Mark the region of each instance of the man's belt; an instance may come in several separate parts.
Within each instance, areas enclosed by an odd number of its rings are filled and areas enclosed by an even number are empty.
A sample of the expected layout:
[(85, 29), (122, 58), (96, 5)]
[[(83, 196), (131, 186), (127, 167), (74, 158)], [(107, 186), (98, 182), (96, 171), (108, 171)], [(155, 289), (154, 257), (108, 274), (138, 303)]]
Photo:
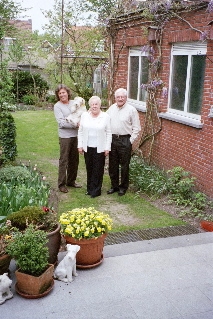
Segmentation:
[(115, 138), (117, 138), (130, 137), (131, 135), (130, 134), (122, 135), (117, 134), (113, 134), (111, 135)]

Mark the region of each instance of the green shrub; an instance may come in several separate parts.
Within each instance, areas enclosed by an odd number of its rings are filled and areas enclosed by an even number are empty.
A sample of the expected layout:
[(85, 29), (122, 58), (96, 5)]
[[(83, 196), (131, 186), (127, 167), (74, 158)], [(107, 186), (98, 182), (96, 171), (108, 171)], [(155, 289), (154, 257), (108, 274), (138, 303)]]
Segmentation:
[[(11, 213), (17, 211), (22, 208), (26, 206), (48, 206), (48, 200), (50, 192), (50, 187), (43, 178), (41, 174), (37, 170), (36, 166), (33, 168), (24, 166), (25, 171), (26, 169), (26, 174), (21, 171), (22, 175), (20, 177), (18, 174), (12, 178), (11, 177), (12, 174), (10, 174), (10, 180), (1, 179), (0, 186), (0, 220), (3, 219)], [(18, 166), (18, 172), (20, 172), (20, 166)], [(30, 173), (30, 176), (27, 174)], [(15, 166), (14, 169), (15, 172)], [(4, 170), (3, 173), (4, 176)]]
[(48, 208), (44, 209), (42, 207), (34, 206), (26, 206), (18, 211), (14, 212), (8, 216), (8, 220), (10, 220), (12, 226), (17, 228), (22, 231), (26, 229), (29, 224), (32, 224), (37, 228), (44, 230), (49, 231), (54, 229), (57, 223), (56, 215), (53, 211)]
[(55, 95), (48, 95), (47, 97), (47, 101), (50, 103), (55, 104), (57, 101)]
[(175, 205), (187, 207), (187, 210), (182, 212), (181, 215), (196, 216), (210, 204), (207, 201), (207, 196), (200, 192), (195, 192), (195, 178), (191, 176), (189, 172), (185, 171), (182, 167), (176, 167), (166, 172), (160, 170), (154, 166), (151, 166), (145, 163), (142, 158), (137, 156), (133, 156), (130, 163), (130, 179), (132, 183), (136, 186), (138, 190), (145, 193), (149, 195), (155, 195), (159, 196), (162, 194), (168, 195), (168, 203), (175, 203)]
[(17, 183), (21, 183), (27, 180), (31, 180), (32, 176), (30, 171), (24, 166), (6, 166), (0, 169), (0, 183), (5, 182), (10, 182), (14, 179)]
[(1, 165), (7, 162), (14, 161), (16, 157), (17, 153), (16, 136), (16, 128), (15, 124), (14, 119), (10, 112), (6, 111), (2, 111), (1, 113), (0, 111), (0, 165)]
[[(42, 78), (42, 76), (38, 73), (33, 73), (33, 75), (28, 71), (19, 71), (18, 74), (18, 80), (19, 88), (18, 86), (19, 92), (19, 102), (21, 102), (23, 97), (26, 95), (33, 95), (31, 94), (38, 96), (38, 98), (41, 98), (46, 95), (49, 88), (49, 86), (46, 80)], [(13, 72), (12, 75), (13, 89), (13, 93), (15, 97), (17, 93), (17, 83), (16, 72)]]
[(194, 192), (193, 190), (195, 185), (195, 178), (190, 176), (190, 173), (186, 171), (181, 167), (175, 167), (172, 169), (167, 171), (168, 175), (168, 180), (167, 182), (168, 186), (168, 190), (170, 194), (170, 198), (178, 205), (185, 205), (185, 206), (189, 205), (192, 199)]
[(6, 250), (9, 255), (15, 259), (18, 268), (23, 272), (31, 275), (38, 276), (42, 274), (48, 265), (48, 260), (49, 254), (48, 249), (46, 245), (48, 240), (45, 232), (41, 230), (35, 230), (32, 224), (23, 233), (18, 231), (15, 234), (14, 240), (10, 241), (7, 246)]
[(36, 105), (39, 101), (38, 97), (34, 95), (24, 95), (22, 99), (22, 102), (27, 105)]
[(130, 181), (141, 191), (150, 195), (154, 195), (158, 196), (161, 194), (163, 194), (168, 192), (167, 187), (167, 177), (165, 172), (158, 169), (154, 166), (151, 166), (145, 163), (141, 157), (137, 156), (133, 156), (130, 163)]

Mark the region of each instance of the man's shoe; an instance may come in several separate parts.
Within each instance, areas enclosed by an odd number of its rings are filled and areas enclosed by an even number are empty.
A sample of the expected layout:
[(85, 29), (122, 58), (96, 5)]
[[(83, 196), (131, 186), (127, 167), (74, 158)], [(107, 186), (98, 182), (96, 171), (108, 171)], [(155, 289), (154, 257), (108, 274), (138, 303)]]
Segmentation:
[(62, 187), (59, 187), (60, 192), (67, 193), (68, 191), (68, 189), (64, 186), (60, 186)]
[(68, 183), (67, 186), (68, 186), (76, 188), (81, 188), (82, 186), (82, 185), (75, 183), (69, 185)]
[(119, 190), (119, 188), (112, 188), (108, 190), (107, 193), (108, 194), (113, 194), (114, 192), (118, 192)]
[(90, 193), (88, 192), (86, 192), (85, 195), (90, 195)]
[(119, 190), (118, 195), (121, 196), (125, 195), (126, 191), (127, 190)]

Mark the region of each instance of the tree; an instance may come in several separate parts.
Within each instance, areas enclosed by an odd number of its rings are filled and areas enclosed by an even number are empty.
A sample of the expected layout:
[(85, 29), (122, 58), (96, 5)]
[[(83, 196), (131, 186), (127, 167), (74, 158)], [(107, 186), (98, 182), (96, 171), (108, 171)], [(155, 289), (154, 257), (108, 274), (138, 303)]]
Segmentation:
[(1, 0), (0, 5), (0, 41), (6, 34), (9, 35), (12, 30), (14, 30), (13, 24), (12, 26), (9, 22), (9, 21), (16, 18), (18, 14), (22, 11), (24, 11), (19, 3), (16, 3), (12, 0)]
[(1, 0), (0, 5), (0, 165), (5, 162), (14, 160), (17, 153), (16, 143), (15, 140), (16, 134), (16, 130), (14, 120), (12, 116), (8, 111), (7, 107), (9, 102), (10, 104), (13, 100), (13, 96), (11, 92), (12, 88), (12, 83), (11, 76), (8, 70), (8, 64), (6, 58), (3, 62), (3, 37), (10, 34), (15, 28), (10, 24), (10, 20), (15, 18), (21, 10), (20, 4), (16, 3), (12, 0)]
[(55, 55), (55, 63), (50, 62), (48, 66), (48, 73), (52, 81), (56, 84), (63, 82), (70, 86), (71, 90), (77, 95), (84, 97), (87, 101), (93, 92), (92, 84), (94, 71), (99, 65), (105, 61), (108, 55), (103, 46), (104, 39), (103, 28), (95, 26), (94, 14), (90, 13), (85, 14), (84, 0), (73, 3), (74, 2), (69, 2), (64, 6), (64, 10), (62, 13), (62, 4), (60, 0), (55, 0), (54, 9), (46, 12), (46, 16), (49, 20), (49, 24), (46, 28), (46, 36), (48, 36), (49, 50)]

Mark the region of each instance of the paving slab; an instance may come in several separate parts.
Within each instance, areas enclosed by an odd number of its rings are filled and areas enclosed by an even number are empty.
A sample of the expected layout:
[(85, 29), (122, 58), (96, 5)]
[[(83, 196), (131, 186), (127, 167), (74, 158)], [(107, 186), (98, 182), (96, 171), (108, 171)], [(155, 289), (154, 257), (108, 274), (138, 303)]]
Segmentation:
[[(46, 296), (39, 299), (26, 299), (16, 294), (14, 272), (16, 267), (13, 260), (10, 267), (13, 284), (11, 289), (14, 294), (13, 298), (0, 305), (0, 319), (71, 319), (107, 319), (111, 318), (126, 319), (213, 319), (213, 233), (199, 233), (195, 234), (142, 241), (104, 246), (104, 262), (96, 268), (82, 270), (78, 270), (78, 275), (71, 284), (55, 280), (53, 290)], [(60, 252), (59, 261), (63, 258), (66, 252)]]

